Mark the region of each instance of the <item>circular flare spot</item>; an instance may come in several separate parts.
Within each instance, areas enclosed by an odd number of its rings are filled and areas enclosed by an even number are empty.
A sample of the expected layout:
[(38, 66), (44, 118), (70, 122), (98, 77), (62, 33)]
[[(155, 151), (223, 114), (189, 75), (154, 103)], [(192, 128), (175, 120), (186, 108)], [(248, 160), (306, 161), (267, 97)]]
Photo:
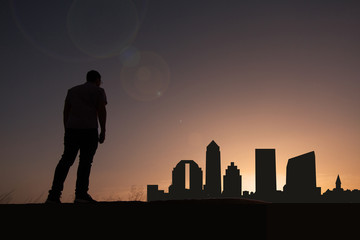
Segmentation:
[(136, 7), (132, 1), (128, 0), (75, 0), (70, 8), (67, 19), (67, 24), (69, 35), (76, 46), (83, 52), (91, 56), (102, 58), (118, 55), (133, 41), (138, 30), (139, 25), (139, 21)]
[(168, 65), (162, 57), (152, 52), (141, 52), (138, 64), (135, 66), (128, 66), (124, 65), (121, 71), (120, 77), (123, 88), (130, 97), (136, 100), (143, 101), (149, 101), (153, 100), (162, 96), (167, 89), (170, 81), (170, 73)]

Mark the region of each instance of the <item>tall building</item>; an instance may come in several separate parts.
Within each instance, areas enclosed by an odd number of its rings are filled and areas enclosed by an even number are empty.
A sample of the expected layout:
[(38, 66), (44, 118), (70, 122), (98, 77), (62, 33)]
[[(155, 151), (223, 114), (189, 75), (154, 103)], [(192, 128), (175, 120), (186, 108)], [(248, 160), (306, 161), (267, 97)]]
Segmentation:
[(206, 156), (206, 179), (205, 192), (208, 197), (220, 197), (221, 195), (221, 172), (220, 153), (219, 146), (214, 142), (216, 141), (212, 141), (207, 147)]
[(231, 165), (226, 169), (226, 173), (223, 178), (224, 189), (222, 195), (225, 197), (239, 197), (241, 196), (242, 188), (242, 178), (240, 174), (240, 170), (234, 164), (234, 162), (231, 162)]
[(316, 178), (315, 155), (314, 151), (292, 158), (288, 160), (286, 178), (286, 184), (284, 187), (284, 192), (288, 198), (296, 199), (296, 201), (310, 201), (318, 197), (321, 193), (320, 188), (316, 187)]
[(255, 149), (256, 181), (256, 194), (261, 198), (271, 198), (276, 192), (276, 176), (275, 153), (275, 149)]
[[(186, 199), (192, 198), (194, 199), (202, 197), (202, 188), (203, 184), (202, 179), (203, 179), (202, 172), (201, 168), (197, 164), (197, 163), (192, 160), (181, 160), (176, 166), (173, 170), (172, 175), (172, 185), (169, 186), (169, 194), (172, 199)], [(186, 175), (185, 173), (186, 165), (188, 165), (190, 171), (189, 178), (189, 189), (186, 188), (186, 178), (185, 180)]]

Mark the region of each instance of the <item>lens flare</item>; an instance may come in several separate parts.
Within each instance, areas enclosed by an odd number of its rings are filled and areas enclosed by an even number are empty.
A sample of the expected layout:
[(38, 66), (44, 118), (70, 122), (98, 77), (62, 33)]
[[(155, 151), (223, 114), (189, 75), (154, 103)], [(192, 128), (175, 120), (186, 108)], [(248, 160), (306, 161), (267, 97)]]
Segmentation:
[(170, 72), (169, 68), (167, 64), (163, 58), (157, 54), (152, 52), (141, 52), (139, 61), (137, 65), (133, 66), (128, 66), (124, 65), (121, 71), (120, 77), (122, 86), (128, 95), (132, 98), (139, 101), (150, 101), (158, 98), (162, 96), (167, 89), (170, 81)]
[(137, 65), (139, 63), (140, 59), (140, 54), (138, 50), (134, 47), (133, 46), (129, 46), (122, 51), (119, 57), (120, 62), (124, 65), (123, 66), (129, 67), (133, 67)]
[(71, 3), (67, 1), (56, 1), (36, 0), (28, 1), (12, 0), (10, 3), (12, 15), (18, 29), (26, 40), (37, 49), (46, 55), (63, 61), (77, 62), (82, 61), (88, 61), (92, 59), (77, 49), (72, 42), (68, 33), (66, 23), (66, 19)]
[(116, 0), (75, 0), (70, 9), (67, 18), (67, 26), (70, 37), (76, 46), (83, 52), (93, 57), (103, 58), (118, 55), (128, 46), (129, 46), (134, 39), (138, 30), (139, 24), (139, 20), (136, 7), (132, 1), (128, 0), (124, 0), (120, 1)]

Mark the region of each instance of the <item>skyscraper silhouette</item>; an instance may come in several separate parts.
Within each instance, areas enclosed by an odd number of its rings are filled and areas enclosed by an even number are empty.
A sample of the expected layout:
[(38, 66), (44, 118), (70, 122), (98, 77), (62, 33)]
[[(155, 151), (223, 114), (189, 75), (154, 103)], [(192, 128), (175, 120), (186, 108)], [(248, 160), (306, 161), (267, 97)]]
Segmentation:
[[(173, 170), (172, 175), (172, 184), (169, 188), (169, 193), (172, 199), (177, 199), (200, 198), (202, 193), (202, 187), (203, 185), (202, 180), (203, 176), (202, 175), (202, 171), (197, 164), (197, 163), (192, 160), (181, 160), (176, 166)], [(190, 168), (190, 173), (189, 178), (190, 184), (190, 188), (186, 190), (185, 183), (186, 182), (185, 175), (185, 167), (187, 163)]]
[(312, 201), (320, 195), (321, 189), (316, 186), (315, 153), (313, 151), (290, 159), (289, 158), (287, 166), (286, 183), (284, 187), (284, 192), (289, 199), (294, 199), (300, 202), (306, 201), (304, 202)]
[(275, 149), (255, 149), (256, 173), (256, 193), (260, 198), (265, 199), (271, 198), (276, 192), (276, 177), (275, 154)]
[(242, 182), (242, 178), (240, 174), (240, 170), (234, 164), (234, 162), (231, 162), (231, 164), (226, 170), (226, 175), (224, 175), (224, 182), (223, 180), (224, 187), (223, 194), (221, 194), (225, 197), (239, 197), (241, 196), (242, 188), (241, 186)]
[(221, 195), (221, 172), (220, 153), (219, 146), (214, 142), (216, 141), (212, 141), (207, 147), (206, 156), (206, 179), (205, 192), (208, 197), (220, 197)]

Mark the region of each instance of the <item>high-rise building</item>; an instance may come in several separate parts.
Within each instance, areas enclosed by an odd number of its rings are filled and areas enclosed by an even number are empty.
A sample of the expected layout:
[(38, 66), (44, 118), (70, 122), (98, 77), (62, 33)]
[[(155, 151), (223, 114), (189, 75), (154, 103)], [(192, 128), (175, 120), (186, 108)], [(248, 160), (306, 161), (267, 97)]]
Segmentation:
[(314, 151), (308, 153), (289, 159), (287, 166), (286, 184), (284, 187), (284, 192), (288, 198), (296, 199), (298, 201), (308, 201), (312, 200), (321, 194), (320, 188), (316, 187), (316, 180), (315, 155)]
[(255, 149), (256, 171), (256, 194), (261, 198), (271, 198), (276, 192), (276, 176), (275, 153), (275, 149)]
[(212, 141), (207, 147), (206, 156), (206, 179), (205, 192), (208, 197), (220, 197), (221, 195), (221, 170), (220, 155), (220, 151), (219, 146), (214, 142), (216, 141)]
[(234, 162), (231, 162), (231, 165), (226, 169), (226, 173), (224, 176), (223, 181), (224, 187), (222, 196), (226, 197), (239, 197), (241, 196), (242, 188), (242, 178), (240, 174), (240, 170), (234, 164)]
[[(169, 194), (172, 199), (177, 199), (200, 198), (202, 195), (202, 188), (203, 184), (202, 181), (203, 175), (201, 168), (197, 164), (197, 163), (192, 160), (181, 160), (176, 166), (173, 170), (172, 175), (172, 185), (169, 186)], [(190, 171), (189, 178), (189, 189), (186, 188), (186, 172), (185, 174), (186, 165), (188, 165)]]

